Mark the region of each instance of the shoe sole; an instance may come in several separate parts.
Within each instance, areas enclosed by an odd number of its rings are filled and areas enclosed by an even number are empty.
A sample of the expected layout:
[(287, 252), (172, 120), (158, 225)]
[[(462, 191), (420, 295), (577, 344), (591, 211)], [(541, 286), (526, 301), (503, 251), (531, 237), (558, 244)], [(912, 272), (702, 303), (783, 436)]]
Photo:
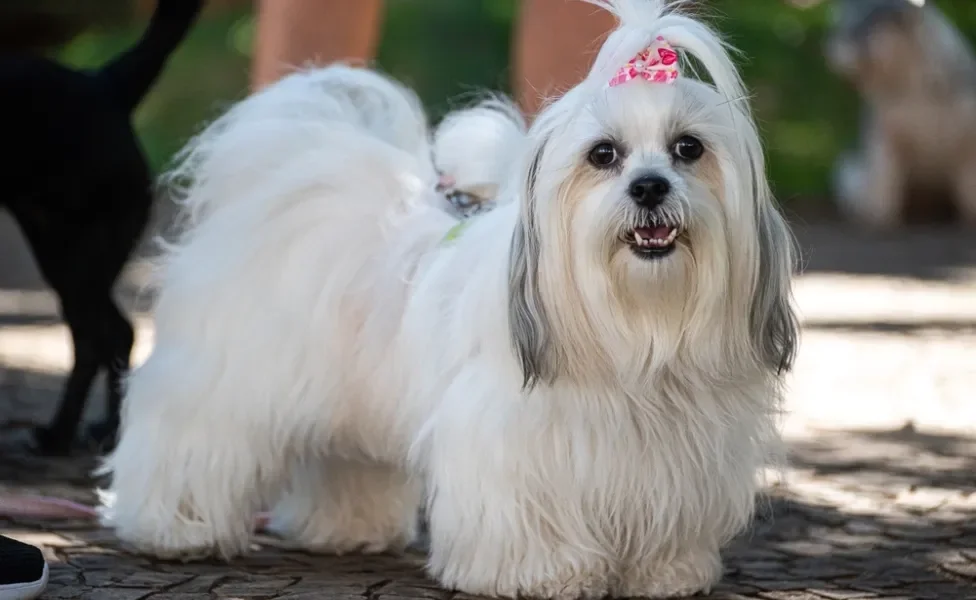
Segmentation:
[(4, 585), (0, 585), (0, 600), (33, 600), (42, 594), (46, 587), (49, 577), (49, 569), (46, 563), (43, 569), (42, 577), (36, 581), (30, 582)]

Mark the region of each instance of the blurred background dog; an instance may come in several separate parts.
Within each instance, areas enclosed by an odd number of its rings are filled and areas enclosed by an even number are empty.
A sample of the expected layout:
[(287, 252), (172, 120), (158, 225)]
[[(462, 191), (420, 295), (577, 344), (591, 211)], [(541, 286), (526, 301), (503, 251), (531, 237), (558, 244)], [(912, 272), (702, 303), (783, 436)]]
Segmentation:
[(178, 46), (202, 7), (203, 0), (160, 0), (144, 34), (136, 44), (94, 69), (77, 69), (35, 54), (15, 51), (0, 55), (0, 111), (6, 143), (15, 150), (0, 168), (5, 185), (0, 204), (9, 210), (29, 244), (43, 278), (57, 294), (61, 314), (70, 330), (74, 362), (56, 414), (49, 425), (35, 429), (34, 438), (40, 452), (63, 455), (71, 449), (93, 382), (100, 371), (108, 372), (107, 409), (104, 420), (87, 428), (86, 439), (97, 445), (112, 445), (119, 420), (122, 380), (128, 370), (134, 339), (134, 328), (113, 299), (113, 288), (149, 221), (153, 200), (153, 175), (132, 125), (132, 115), (162, 71), (170, 54)]
[(835, 5), (835, 22), (826, 46), (829, 65), (855, 88), (864, 102), (864, 114), (857, 149), (840, 155), (835, 172), (835, 195), (840, 208), (847, 217), (874, 228), (888, 228), (902, 224), (957, 218), (976, 224), (976, 59), (966, 39), (931, 2), (926, 5), (922, 0), (838, 0)]

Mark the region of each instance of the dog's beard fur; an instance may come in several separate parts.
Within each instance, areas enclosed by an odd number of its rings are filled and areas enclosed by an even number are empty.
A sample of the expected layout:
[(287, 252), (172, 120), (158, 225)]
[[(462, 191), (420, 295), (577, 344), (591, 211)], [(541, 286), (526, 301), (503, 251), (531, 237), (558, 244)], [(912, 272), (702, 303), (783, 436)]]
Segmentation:
[(880, 228), (959, 217), (976, 224), (976, 115), (976, 58), (964, 37), (931, 2), (922, 8), (906, 0), (843, 0), (836, 3), (837, 18), (825, 49), (829, 65), (861, 94), (865, 111), (858, 148), (839, 157), (835, 175), (835, 190), (841, 209), (854, 221)]
[[(389, 130), (390, 115), (423, 123), (408, 92), (375, 74), (336, 67), (296, 75), (242, 102), (203, 134), (186, 154), (190, 184), (184, 201), (192, 228), (169, 251), (162, 266), (155, 351), (130, 380), (120, 444), (103, 469), (114, 474), (105, 516), (122, 538), (155, 555), (237, 554), (247, 550), (250, 520), (263, 501), (274, 505), (271, 529), (305, 547), (336, 551), (394, 549), (412, 539), (421, 486), (426, 490), (431, 537), (429, 571), (446, 586), (473, 593), (540, 596), (666, 596), (708, 589), (721, 574), (718, 549), (749, 522), (759, 482), (756, 471), (776, 458), (780, 373), (792, 360), (797, 326), (790, 303), (791, 238), (767, 191), (759, 141), (734, 68), (718, 38), (701, 24), (647, 2), (610, 3), (625, 21), (604, 46), (588, 79), (542, 113), (527, 135), (520, 157), (499, 189), (500, 207), (474, 220), (453, 240), (444, 237), (457, 222), (438, 207), (422, 126)], [(638, 82), (607, 90), (611, 74), (658, 35), (698, 58), (715, 87), (688, 80), (669, 87)], [(677, 224), (682, 232), (673, 253), (648, 261), (621, 239), (643, 221)], [(634, 178), (651, 170), (668, 179), (673, 192), (654, 211), (638, 211), (624, 192)], [(586, 160), (593, 143), (611, 135), (627, 153), (618, 170), (596, 170)], [(707, 145), (701, 160), (680, 165), (669, 152), (677, 135), (698, 135)]]

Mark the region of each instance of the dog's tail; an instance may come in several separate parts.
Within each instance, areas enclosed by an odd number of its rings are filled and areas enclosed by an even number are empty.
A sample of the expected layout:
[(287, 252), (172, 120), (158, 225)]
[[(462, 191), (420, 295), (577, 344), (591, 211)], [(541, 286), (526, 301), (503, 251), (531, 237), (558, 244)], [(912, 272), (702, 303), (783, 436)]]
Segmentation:
[[(163, 184), (172, 191), (181, 208), (180, 230), (192, 227), (214, 211), (235, 203), (243, 190), (253, 190), (296, 163), (314, 156), (321, 156), (320, 179), (331, 161), (349, 161), (354, 148), (370, 142), (381, 153), (390, 152), (412, 163), (409, 171), (417, 177), (419, 185), (433, 190), (436, 177), (431, 159), (426, 117), (419, 100), (411, 91), (393, 80), (373, 71), (334, 64), (329, 67), (296, 72), (242, 100), (203, 130), (176, 156), (176, 165), (163, 179)], [(348, 148), (336, 147), (340, 140), (348, 140)], [(361, 185), (372, 185), (368, 174)]]
[(433, 138), (433, 152), (435, 165), (442, 176), (448, 178), (452, 188), (488, 201), (510, 197), (498, 194), (503, 183), (510, 179), (513, 161), (520, 157), (526, 143), (526, 123), (519, 109), (509, 100), (501, 96), (492, 96), (471, 107), (451, 113), (438, 125)]
[(97, 71), (97, 77), (103, 79), (110, 88), (118, 103), (127, 111), (131, 112), (141, 101), (151, 88), (161, 72), (169, 56), (183, 39), (202, 8), (203, 0), (159, 0), (148, 27), (139, 41), (131, 48)]

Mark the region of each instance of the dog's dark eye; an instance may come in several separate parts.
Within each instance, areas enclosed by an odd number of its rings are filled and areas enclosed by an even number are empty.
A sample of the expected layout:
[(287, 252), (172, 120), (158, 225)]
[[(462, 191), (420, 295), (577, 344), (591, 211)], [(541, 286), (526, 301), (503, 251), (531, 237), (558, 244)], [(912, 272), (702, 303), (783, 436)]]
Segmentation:
[(614, 145), (608, 142), (601, 142), (592, 148), (588, 157), (590, 163), (597, 167), (602, 168), (610, 167), (617, 163), (619, 156), (617, 150)]
[(704, 146), (700, 140), (692, 136), (687, 135), (682, 137), (674, 144), (673, 151), (674, 156), (685, 161), (694, 161), (700, 158), (704, 152)]

